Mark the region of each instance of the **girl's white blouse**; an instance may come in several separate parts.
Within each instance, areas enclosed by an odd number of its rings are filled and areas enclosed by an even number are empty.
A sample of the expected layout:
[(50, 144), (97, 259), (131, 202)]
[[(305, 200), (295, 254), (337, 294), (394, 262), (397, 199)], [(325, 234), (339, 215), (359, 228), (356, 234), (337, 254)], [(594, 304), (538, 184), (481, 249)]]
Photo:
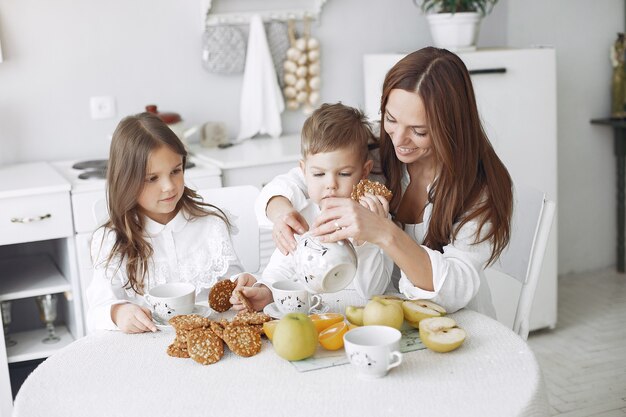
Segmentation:
[[(421, 245), (427, 232), (432, 212), (432, 204), (428, 203), (424, 210), (423, 223), (405, 225), (406, 233), (426, 251), (430, 258), (433, 276), (434, 291), (427, 291), (414, 286), (403, 273), (396, 267), (392, 276), (392, 283), (409, 299), (429, 299), (443, 306), (450, 313), (466, 307), (495, 318), (496, 316), (484, 269), (490, 256), (492, 247), (489, 241), (478, 244), (474, 244), (478, 229), (478, 222), (468, 222), (461, 228), (454, 241), (444, 247), (442, 253)], [(272, 196), (280, 195), (294, 201), (307, 197), (301, 169), (295, 168), (285, 174), (278, 176), (263, 188), (255, 204), (255, 212), (260, 225), (269, 223), (264, 210)], [(405, 166), (401, 183), (403, 193), (408, 186), (410, 178)]]
[[(221, 279), (233, 279), (244, 269), (236, 254), (232, 243), (227, 225), (219, 217), (211, 215), (189, 219), (181, 210), (169, 223), (163, 225), (145, 217), (145, 237), (153, 247), (153, 254), (150, 260), (144, 284), (144, 293), (157, 285), (172, 282), (189, 282), (197, 287), (197, 300), (202, 300), (208, 295), (208, 289)], [(127, 287), (126, 260), (119, 261), (119, 257), (114, 258), (108, 265), (106, 261), (115, 241), (115, 232), (109, 229), (100, 228), (92, 235), (91, 252), (94, 268), (93, 279), (87, 290), (87, 298), (89, 309), (87, 316), (87, 324), (90, 329), (118, 329), (111, 319), (111, 305), (129, 302), (148, 307), (142, 295), (138, 295), (131, 289)]]

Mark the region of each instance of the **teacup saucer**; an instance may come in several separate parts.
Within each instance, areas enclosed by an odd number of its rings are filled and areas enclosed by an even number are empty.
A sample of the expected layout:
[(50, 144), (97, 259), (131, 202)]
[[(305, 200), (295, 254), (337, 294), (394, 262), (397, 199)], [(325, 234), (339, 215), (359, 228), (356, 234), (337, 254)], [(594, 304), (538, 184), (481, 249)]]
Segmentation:
[[(209, 317), (213, 314), (213, 310), (209, 307), (205, 305), (196, 304), (191, 314), (196, 314), (205, 317)], [(153, 321), (158, 329), (163, 330), (168, 330), (173, 328), (169, 323), (163, 322), (155, 317), (153, 317)]]
[[(266, 314), (275, 319), (281, 319), (285, 314), (278, 309), (275, 303), (271, 303), (266, 305), (263, 311)], [(319, 307), (311, 310), (309, 314), (320, 314), (328, 312), (330, 308), (328, 304), (322, 302)]]

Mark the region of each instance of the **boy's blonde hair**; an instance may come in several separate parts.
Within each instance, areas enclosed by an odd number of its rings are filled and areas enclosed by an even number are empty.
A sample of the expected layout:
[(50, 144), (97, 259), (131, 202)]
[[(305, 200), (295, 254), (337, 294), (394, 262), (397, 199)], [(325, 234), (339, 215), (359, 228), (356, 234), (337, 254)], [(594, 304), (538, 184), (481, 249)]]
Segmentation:
[(368, 158), (368, 143), (374, 140), (369, 121), (363, 113), (358, 109), (338, 103), (332, 104), (324, 103), (309, 116), (304, 123), (301, 135), (301, 150), (303, 158), (322, 152), (330, 152), (340, 149), (353, 148), (355, 152), (359, 152), (361, 160), (365, 162)]

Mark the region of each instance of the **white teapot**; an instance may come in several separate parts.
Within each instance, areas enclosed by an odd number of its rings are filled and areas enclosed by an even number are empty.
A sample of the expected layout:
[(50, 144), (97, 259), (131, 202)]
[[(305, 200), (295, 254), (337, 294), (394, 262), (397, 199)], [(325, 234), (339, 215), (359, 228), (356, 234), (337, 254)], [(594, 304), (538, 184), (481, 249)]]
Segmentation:
[(322, 243), (306, 232), (300, 239), (294, 253), (297, 277), (311, 294), (337, 292), (347, 287), (355, 276), (357, 268), (357, 257), (355, 249), (350, 241), (344, 240), (334, 243)]
[(187, 139), (198, 131), (199, 126), (194, 126), (190, 128), (186, 128), (184, 123), (181, 117), (178, 113), (172, 112), (159, 112), (156, 105), (147, 105), (145, 108), (147, 112), (153, 113), (157, 115), (162, 121), (166, 123), (171, 130), (176, 134), (185, 145), (187, 144)]

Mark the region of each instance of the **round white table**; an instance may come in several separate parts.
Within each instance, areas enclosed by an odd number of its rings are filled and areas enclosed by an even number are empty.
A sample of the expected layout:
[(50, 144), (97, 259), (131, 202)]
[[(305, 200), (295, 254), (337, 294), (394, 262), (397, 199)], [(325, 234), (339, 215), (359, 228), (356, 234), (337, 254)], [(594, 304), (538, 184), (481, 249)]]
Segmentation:
[(440, 416), (545, 416), (549, 414), (545, 388), (538, 363), (526, 342), (497, 321), (472, 311), (463, 310), (451, 315), (469, 334), (465, 342), (457, 351), (441, 354), (426, 349), (403, 354), (403, 363), (383, 378), (375, 380), (360, 379), (349, 364), (300, 373), (291, 363), (280, 358), (265, 338), (261, 353), (251, 358), (239, 357), (227, 350), (223, 358), (216, 364), (203, 366), (190, 359), (171, 358), (165, 352), (174, 337), (173, 332), (130, 335), (117, 332), (99, 332), (78, 340), (56, 353), (36, 368), (21, 387), (14, 404), (14, 417), (159, 416), (316, 416)]

